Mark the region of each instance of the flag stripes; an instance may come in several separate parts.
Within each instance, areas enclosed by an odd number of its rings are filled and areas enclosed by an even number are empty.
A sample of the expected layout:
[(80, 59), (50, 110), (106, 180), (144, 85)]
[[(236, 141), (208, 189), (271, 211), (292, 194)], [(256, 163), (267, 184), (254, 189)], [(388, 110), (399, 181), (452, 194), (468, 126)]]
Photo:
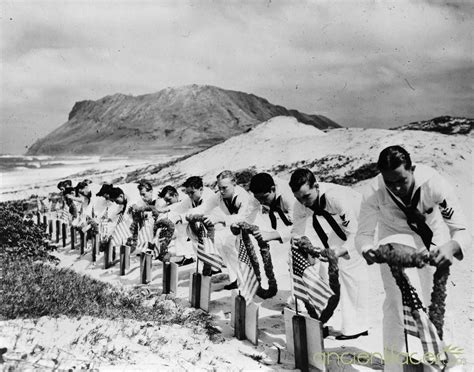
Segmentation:
[(68, 209), (66, 208), (62, 208), (59, 212), (57, 218), (61, 221), (65, 223), (69, 224), (72, 218), (72, 217)]
[(251, 302), (259, 286), (259, 283), (256, 276), (253, 268), (251, 264), (247, 249), (241, 235), (237, 242), (239, 246), (238, 255), (239, 266), (237, 272), (240, 294), (246, 301), (247, 306)]
[(292, 279), (293, 288), (295, 296), (303, 301), (308, 303), (313, 306), (318, 316), (320, 316), (322, 311), (326, 308), (329, 298), (334, 295), (334, 293), (329, 286), (316, 271), (316, 270), (307, 260), (299, 250), (298, 248), (294, 247), (291, 249), (290, 262), (290, 275)]
[(444, 346), (443, 342), (440, 338), (434, 325), (430, 320), (422, 303), (415, 289), (410, 283), (408, 277), (400, 267), (397, 272), (392, 266), (392, 273), (394, 272), (397, 277), (396, 280), (402, 294), (402, 298), (404, 322), (404, 326), (406, 333), (420, 339), (424, 353), (427, 355), (430, 353), (437, 355), (443, 351)]
[(193, 222), (188, 225), (187, 229), (187, 233), (191, 240), (194, 247), (196, 251), (197, 259), (202, 261), (205, 264), (207, 264), (214, 268), (218, 270), (222, 269), (224, 265), (223, 259), (219, 255), (211, 238), (209, 238), (207, 230), (203, 223), (199, 222)]
[(112, 241), (115, 246), (119, 246), (125, 243), (130, 236), (132, 235), (130, 229), (132, 221), (131, 217), (127, 213), (123, 213), (120, 217), (114, 230), (112, 234)]
[(144, 221), (143, 225), (138, 232), (137, 245), (137, 247), (148, 247), (148, 243), (153, 241), (153, 220), (146, 217)]
[(216, 269), (221, 270), (224, 265), (222, 258), (216, 254), (210, 252), (215, 250), (214, 244), (208, 236), (198, 239), (203, 241), (202, 242), (198, 241), (196, 245), (197, 258), (207, 264), (208, 264)]

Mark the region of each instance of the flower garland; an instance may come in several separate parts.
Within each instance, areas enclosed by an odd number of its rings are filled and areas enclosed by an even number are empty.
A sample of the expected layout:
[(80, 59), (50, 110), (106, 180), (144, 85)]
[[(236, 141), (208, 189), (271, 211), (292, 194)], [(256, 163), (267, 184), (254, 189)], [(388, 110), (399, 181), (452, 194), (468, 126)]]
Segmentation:
[[(202, 225), (206, 228), (207, 232), (207, 237), (213, 242), (214, 242), (215, 232), (215, 228), (213, 224), (206, 224), (204, 221), (204, 215), (200, 214), (195, 214), (187, 217), (187, 220), (193, 233), (199, 238), (203, 238), (204, 236), (203, 235), (204, 231), (203, 229), (198, 227), (196, 223), (202, 223)], [(204, 243), (201, 240), (200, 243)]]
[[(375, 255), (375, 261), (378, 263), (387, 263), (390, 267), (392, 274), (397, 282), (397, 277), (403, 268), (410, 268), (412, 267), (421, 268), (427, 265), (436, 266), (431, 255), (425, 253), (405, 252), (395, 249), (391, 244), (387, 244), (374, 251)], [(446, 307), (446, 297), (447, 295), (446, 286), (450, 271), (449, 267), (437, 267), (433, 279), (433, 286), (431, 296), (431, 303), (428, 309), (428, 317), (436, 328), (441, 340), (443, 337), (443, 333), (444, 319)]]
[(266, 299), (274, 297), (278, 290), (277, 283), (274, 272), (270, 251), (270, 247), (268, 243), (262, 239), (256, 238), (261, 254), (265, 272), (268, 282), (268, 288), (264, 289), (261, 284), (261, 276), (260, 269), (254, 247), (250, 239), (250, 234), (255, 236), (255, 234), (260, 230), (258, 226), (249, 224), (245, 222), (240, 222), (230, 227), (235, 236), (240, 232), (242, 233), (242, 239), (246, 249), (259, 284), (256, 294), (262, 299)]
[(99, 232), (99, 226), (98, 222), (91, 218), (92, 217), (87, 217), (87, 222), (90, 226), (90, 230), (88, 232), (91, 237), (97, 235)]
[(161, 219), (156, 221), (154, 225), (153, 232), (154, 237), (159, 228), (160, 231), (158, 237), (159, 246), (159, 250), (156, 255), (158, 260), (165, 262), (165, 261), (169, 261), (171, 255), (168, 251), (168, 248), (174, 234), (175, 226), (173, 222), (167, 218)]
[[(204, 244), (204, 240), (206, 237), (210, 239), (214, 245), (215, 232), (215, 228), (213, 224), (206, 224), (204, 221), (204, 215), (200, 214), (196, 214), (187, 217), (189, 224), (189, 228), (193, 234), (197, 237), (198, 244)], [(212, 271), (211, 267), (208, 263), (204, 262), (202, 274), (205, 276), (210, 276)]]
[(309, 239), (305, 235), (295, 242), (295, 245), (304, 253), (320, 260), (328, 262), (328, 267), (329, 285), (334, 294), (334, 295), (329, 298), (326, 308), (322, 311), (320, 316), (318, 318), (313, 308), (309, 304), (305, 303), (305, 305), (311, 317), (317, 318), (324, 324), (332, 317), (340, 299), (340, 284), (339, 279), (338, 258), (332, 249), (320, 249), (313, 246)]
[(131, 235), (127, 240), (126, 245), (132, 247), (132, 252), (136, 248), (138, 241), (138, 233), (140, 229), (143, 225), (145, 220), (145, 215), (142, 211), (138, 210), (133, 209), (135, 208), (130, 207), (128, 210), (132, 217), (132, 222), (130, 226), (130, 229)]

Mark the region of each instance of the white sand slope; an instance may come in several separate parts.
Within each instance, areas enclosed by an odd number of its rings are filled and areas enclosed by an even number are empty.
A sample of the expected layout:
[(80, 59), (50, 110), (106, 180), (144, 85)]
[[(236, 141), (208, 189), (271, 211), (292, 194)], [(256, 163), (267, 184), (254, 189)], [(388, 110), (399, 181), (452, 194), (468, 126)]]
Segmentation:
[(458, 135), (449, 136), (438, 133), (415, 131), (397, 131), (377, 129), (345, 128), (331, 130), (325, 133), (313, 127), (297, 122), (295, 118), (277, 117), (259, 125), (250, 132), (233, 137), (222, 143), (153, 174), (144, 171), (143, 176), (159, 181), (168, 179), (170, 175), (184, 177), (192, 175), (202, 175), (207, 182), (213, 182), (217, 173), (225, 169), (236, 170), (252, 166), (258, 170), (271, 168), (277, 165), (299, 162), (309, 162), (330, 155), (344, 155), (354, 159), (352, 166), (356, 167), (369, 162), (374, 162), (382, 149), (390, 145), (399, 144), (405, 147), (412, 155), (414, 161), (433, 166), (451, 178), (456, 184), (471, 183), (472, 161), (472, 136)]

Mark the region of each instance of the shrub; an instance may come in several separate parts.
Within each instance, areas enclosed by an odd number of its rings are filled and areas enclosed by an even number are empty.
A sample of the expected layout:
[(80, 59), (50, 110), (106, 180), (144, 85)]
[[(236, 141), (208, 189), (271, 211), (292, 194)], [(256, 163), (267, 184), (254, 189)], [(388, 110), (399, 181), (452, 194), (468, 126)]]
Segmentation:
[(57, 258), (50, 254), (56, 249), (49, 245), (47, 241), (48, 236), (43, 225), (35, 225), (31, 219), (24, 220), (24, 215), (29, 209), (24, 210), (24, 202), (17, 202), (15, 203), (4, 203), (0, 204), (0, 259), (4, 260), (17, 259), (43, 260), (50, 261), (57, 261)]
[[(101, 318), (118, 319), (126, 318), (141, 321), (152, 321), (164, 324), (178, 324), (205, 328), (210, 337), (217, 332), (211, 324), (211, 316), (200, 311), (186, 308), (177, 301), (166, 296), (154, 297), (138, 290), (125, 290), (64, 268), (59, 269), (51, 265), (51, 262), (58, 262), (57, 258), (51, 255), (52, 249), (45, 240), (47, 236), (42, 226), (37, 226), (30, 220), (23, 220), (24, 209), (21, 202), (0, 204), (0, 319), (33, 318), (44, 316), (56, 317), (62, 315), (76, 317), (88, 315)], [(150, 306), (145, 306), (145, 301), (155, 300)]]

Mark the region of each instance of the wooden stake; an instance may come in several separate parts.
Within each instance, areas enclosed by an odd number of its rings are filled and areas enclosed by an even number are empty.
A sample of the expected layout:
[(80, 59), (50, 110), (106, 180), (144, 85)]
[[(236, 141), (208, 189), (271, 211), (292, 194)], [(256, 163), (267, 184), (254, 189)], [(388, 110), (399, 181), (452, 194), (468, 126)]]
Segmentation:
[(62, 223), (62, 236), (63, 248), (66, 248), (67, 232), (67, 227), (66, 223)]
[(120, 250), (120, 275), (126, 275), (127, 268), (128, 270), (130, 266), (130, 246), (126, 245), (121, 245)]
[(104, 252), (104, 267), (107, 269), (111, 267), (113, 265), (114, 261), (114, 255), (115, 247), (113, 244), (113, 243), (112, 239), (110, 239)]
[(86, 240), (85, 233), (81, 230), (79, 230), (80, 244), (80, 254), (83, 255), (84, 255), (85, 251)]
[(99, 249), (100, 239), (98, 234), (94, 234), (92, 237), (92, 243), (91, 256), (92, 262), (96, 262), (97, 258), (98, 251)]
[(143, 261), (141, 266), (142, 270), (141, 275), (141, 283), (143, 284), (147, 284), (152, 281), (151, 280), (152, 259), (152, 256), (150, 252), (143, 252), (142, 255), (142, 261)]
[(235, 300), (235, 307), (234, 330), (234, 334), (237, 339), (242, 340), (246, 340), (245, 330), (245, 326), (246, 320), (245, 322), (246, 308), (246, 302), (244, 297), (240, 295), (240, 291)]
[(168, 294), (170, 293), (170, 289), (171, 269), (171, 263), (168, 261), (164, 261), (163, 264), (163, 273), (162, 280), (163, 294)]
[(294, 348), (295, 364), (296, 368), (301, 370), (302, 372), (309, 371), (308, 357), (307, 346), (306, 329), (305, 318), (300, 315), (295, 315), (292, 319), (293, 330), (294, 338)]
[(54, 238), (53, 237), (53, 221), (51, 220), (49, 220), (49, 231), (50, 239)]
[(56, 228), (56, 243), (59, 243), (60, 241), (61, 225), (61, 224), (60, 220), (56, 220), (55, 222)]
[(191, 279), (192, 284), (191, 295), (191, 306), (194, 308), (198, 309), (200, 306), (201, 286), (201, 274), (197, 272), (196, 272), (192, 274)]
[(73, 250), (75, 249), (76, 235), (75, 227), (73, 226), (71, 226), (70, 229), (70, 234), (71, 246), (71, 250)]

